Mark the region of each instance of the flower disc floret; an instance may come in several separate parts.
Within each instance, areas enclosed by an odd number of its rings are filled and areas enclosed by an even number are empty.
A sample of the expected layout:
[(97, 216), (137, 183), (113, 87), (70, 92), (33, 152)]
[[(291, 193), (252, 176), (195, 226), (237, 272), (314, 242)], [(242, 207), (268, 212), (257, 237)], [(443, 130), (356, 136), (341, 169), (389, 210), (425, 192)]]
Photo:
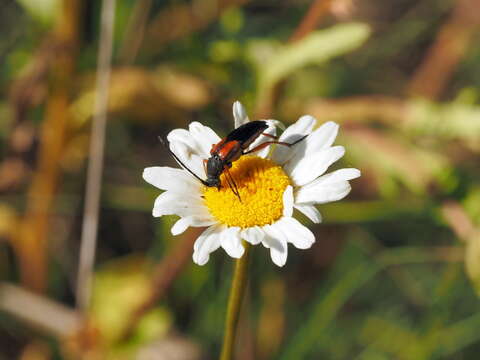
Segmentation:
[(203, 194), (206, 205), (211, 213), (219, 222), (228, 226), (244, 228), (271, 224), (281, 218), (283, 213), (283, 194), (288, 185), (291, 185), (290, 180), (281, 167), (270, 160), (254, 156), (244, 156), (234, 162), (230, 172), (237, 186), (241, 202), (228, 185), (225, 172), (221, 176), (221, 189), (206, 187)]

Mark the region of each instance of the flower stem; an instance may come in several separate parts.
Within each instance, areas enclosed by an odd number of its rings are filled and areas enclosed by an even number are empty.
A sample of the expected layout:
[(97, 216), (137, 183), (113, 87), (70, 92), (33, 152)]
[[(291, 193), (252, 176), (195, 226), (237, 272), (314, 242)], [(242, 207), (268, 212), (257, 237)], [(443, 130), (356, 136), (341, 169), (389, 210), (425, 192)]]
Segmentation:
[(231, 360), (232, 358), (236, 335), (237, 325), (244, 293), (248, 278), (248, 265), (250, 249), (251, 245), (247, 242), (243, 242), (245, 252), (241, 258), (236, 261), (235, 269), (232, 282), (229, 299), (225, 324), (225, 328), (223, 345), (220, 357), (220, 360)]

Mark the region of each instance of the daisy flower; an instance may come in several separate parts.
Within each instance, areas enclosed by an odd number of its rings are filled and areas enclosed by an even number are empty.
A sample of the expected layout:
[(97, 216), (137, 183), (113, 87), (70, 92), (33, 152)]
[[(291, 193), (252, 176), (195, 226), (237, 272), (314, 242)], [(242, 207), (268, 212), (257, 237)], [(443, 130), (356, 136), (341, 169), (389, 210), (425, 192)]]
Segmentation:
[[(345, 149), (341, 146), (332, 146), (338, 132), (338, 125), (333, 122), (328, 122), (314, 130), (317, 120), (307, 114), (280, 134), (279, 141), (292, 143), (308, 134), (304, 139), (293, 146), (271, 145), (251, 155), (244, 155), (234, 162), (230, 172), (237, 186), (241, 201), (228, 186), (223, 173), (220, 178), (223, 185), (220, 189), (205, 186), (183, 169), (167, 167), (149, 167), (144, 170), (143, 177), (147, 182), (164, 191), (154, 202), (153, 217), (176, 214), (181, 218), (171, 228), (172, 235), (178, 235), (190, 227), (207, 227), (194, 244), (193, 261), (200, 265), (206, 264), (211, 253), (221, 246), (230, 257), (239, 258), (244, 254), (242, 239), (253, 245), (261, 244), (270, 250), (272, 261), (279, 266), (286, 264), (289, 242), (299, 249), (309, 249), (315, 241), (313, 233), (292, 216), (294, 208), (316, 223), (321, 222), (321, 216), (315, 205), (340, 200), (351, 191), (349, 180), (359, 177), (360, 171), (353, 168), (340, 169), (326, 174), (328, 167), (344, 155)], [(205, 178), (203, 160), (209, 158), (212, 146), (222, 140), (212, 129), (197, 122), (192, 122), (187, 129), (174, 129), (167, 137), (171, 151), (179, 157), (184, 164), (200, 177)], [(238, 101), (233, 106), (235, 128), (249, 121), (244, 108)], [(279, 122), (274, 120), (266, 120), (270, 127), (265, 132), (274, 135)], [(261, 135), (250, 145), (250, 149), (271, 139)]]

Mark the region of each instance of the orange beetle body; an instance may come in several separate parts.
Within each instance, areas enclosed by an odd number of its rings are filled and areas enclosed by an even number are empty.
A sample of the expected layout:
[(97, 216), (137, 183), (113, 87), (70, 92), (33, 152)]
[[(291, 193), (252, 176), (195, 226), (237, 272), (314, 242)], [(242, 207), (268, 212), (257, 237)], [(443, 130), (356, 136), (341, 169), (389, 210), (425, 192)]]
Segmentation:
[(205, 185), (211, 187), (220, 187), (220, 180), (219, 178), (223, 171), (227, 170), (232, 166), (232, 162), (236, 161), (243, 155), (250, 144), (257, 138), (268, 128), (268, 124), (264, 121), (259, 120), (257, 121), (252, 121), (242, 125), (234, 130), (218, 143), (213, 145), (210, 152), (211, 156), (206, 162), (206, 173), (207, 177)]
[[(204, 162), (207, 179), (204, 180), (192, 171), (166, 146), (169, 151), (179, 164), (188, 171), (204, 185), (208, 187), (221, 187), (220, 175), (225, 171), (226, 173), (226, 180), (228, 184), (237, 197), (241, 200), (239, 192), (234, 180), (229, 172), (233, 162), (237, 160), (243, 155), (258, 151), (272, 144), (286, 145), (290, 147), (303, 140), (305, 136), (292, 143), (280, 142), (275, 136), (264, 133), (268, 126), (267, 121), (258, 120), (245, 123), (232, 131), (226, 137), (216, 144), (213, 144), (210, 153), (210, 158)], [(273, 141), (267, 141), (249, 150), (246, 149), (262, 134), (273, 139)], [(166, 145), (164, 141), (160, 138), (161, 142)]]

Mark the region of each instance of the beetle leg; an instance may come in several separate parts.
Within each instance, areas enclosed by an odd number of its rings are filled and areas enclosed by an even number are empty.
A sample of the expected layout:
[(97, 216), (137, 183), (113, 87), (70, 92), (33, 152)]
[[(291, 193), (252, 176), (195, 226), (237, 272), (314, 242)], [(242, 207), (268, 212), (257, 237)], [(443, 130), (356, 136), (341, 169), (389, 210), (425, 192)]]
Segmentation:
[(229, 170), (229, 166), (225, 166), (224, 169), (226, 177), (225, 175), (225, 177), (229, 186), (234, 194), (235, 194), (238, 198), (241, 203), (241, 199), (238, 188)]
[(245, 155), (254, 152), (258, 151), (270, 145), (275, 144), (282, 145), (290, 147), (297, 144), (298, 143), (307, 137), (309, 135), (306, 135), (304, 136), (292, 143), (283, 142), (277, 141), (268, 141), (257, 146), (250, 150), (246, 152), (243, 152), (242, 155)]
[(269, 137), (276, 140), (278, 139), (278, 136), (276, 136), (266, 133), (262, 133), (262, 135)]
[(208, 160), (204, 159), (203, 161), (203, 165), (205, 174), (207, 174), (207, 164)]

